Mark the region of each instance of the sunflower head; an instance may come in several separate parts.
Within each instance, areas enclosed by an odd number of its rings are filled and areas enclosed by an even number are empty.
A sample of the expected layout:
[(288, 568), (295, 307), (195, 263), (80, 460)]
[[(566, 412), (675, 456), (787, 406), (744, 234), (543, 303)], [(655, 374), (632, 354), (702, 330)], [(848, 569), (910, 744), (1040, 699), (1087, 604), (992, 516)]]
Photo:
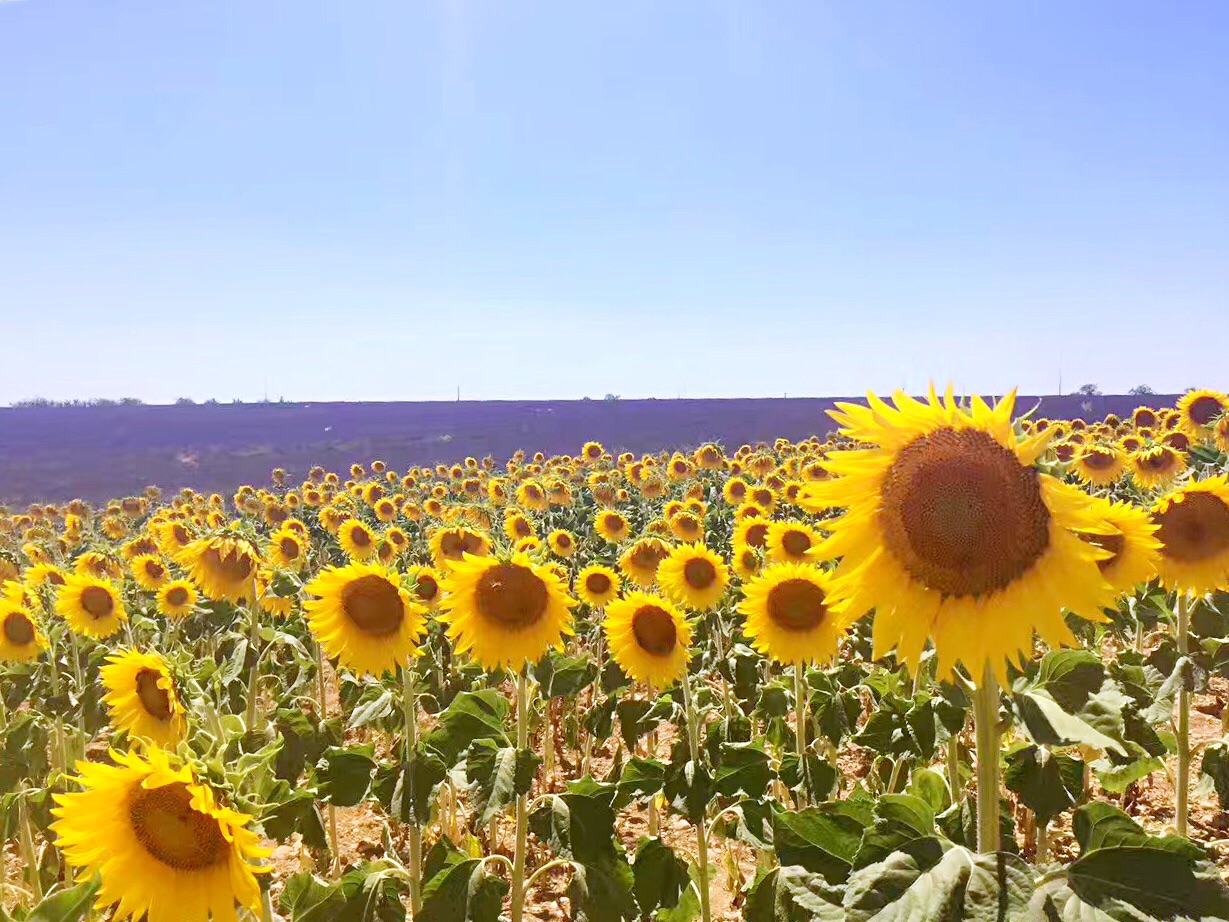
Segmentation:
[(169, 573), (166, 565), (158, 554), (143, 554), (133, 558), (130, 565), (133, 578), (143, 589), (153, 590), (169, 579)]
[(629, 546), (619, 558), (619, 567), (630, 581), (644, 588), (651, 588), (656, 581), (659, 564), (669, 555), (669, 546), (658, 537), (644, 537)]
[(1096, 619), (1114, 594), (1095, 564), (1104, 553), (1078, 538), (1080, 532), (1105, 530), (1087, 495), (1038, 471), (1033, 465), (1044, 449), (1049, 432), (1020, 439), (1011, 419), (1014, 395), (992, 407), (975, 396), (966, 408), (957, 404), (950, 389), (941, 401), (932, 390), (926, 403), (897, 391), (893, 407), (871, 395), (868, 407), (840, 403), (833, 413), (845, 435), (868, 446), (829, 454), (827, 466), (838, 478), (808, 486), (801, 503), (814, 511), (843, 506), (846, 514), (826, 525), (833, 533), (818, 549), (819, 556), (842, 558), (832, 592), (835, 604), (847, 605), (853, 617), (875, 608), (874, 643), (876, 657), (895, 649), (902, 663), (917, 663), (928, 640), (934, 644), (941, 674), (960, 660), (978, 677), (987, 664), (1005, 682), (1007, 660), (1032, 656), (1034, 630), (1052, 645), (1074, 642), (1062, 616), (1065, 609)]
[(548, 544), (552, 552), (558, 556), (565, 558), (570, 558), (574, 556), (577, 548), (576, 541), (572, 533), (564, 529), (554, 529), (548, 536)]
[(1126, 466), (1126, 459), (1116, 445), (1110, 444), (1095, 443), (1084, 446), (1075, 454), (1072, 470), (1078, 480), (1086, 484), (1101, 485), (1113, 483), (1121, 476)]
[(675, 546), (658, 566), (656, 575), (659, 585), (669, 597), (693, 611), (704, 611), (714, 608), (721, 600), (729, 583), (729, 571), (721, 556), (699, 542)]
[(86, 877), (101, 875), (96, 908), (115, 907), (114, 920), (145, 919), (149, 922), (205, 922), (209, 919), (235, 919), (237, 904), (258, 915), (261, 895), (255, 875), (266, 871), (252, 863), (271, 854), (248, 827), (250, 818), (219, 805), (212, 789), (198, 783), (189, 767), (178, 767), (164, 750), (152, 744), (144, 754), (110, 752), (113, 764), (77, 762), (79, 792), (55, 795), (53, 833), (69, 864), (84, 870)]
[(797, 521), (780, 521), (770, 523), (765, 536), (764, 545), (770, 560), (777, 562), (811, 562), (814, 558), (814, 550), (823, 539), (818, 532), (807, 524)]
[(1156, 574), (1160, 543), (1155, 536), (1157, 526), (1151, 520), (1147, 511), (1129, 503), (1094, 498), (1095, 511), (1102, 516), (1107, 527), (1104, 533), (1080, 532), (1079, 537), (1104, 551), (1107, 555), (1097, 560), (1097, 566), (1116, 593), (1125, 593), (1153, 578)]
[(168, 618), (180, 618), (185, 617), (194, 611), (198, 600), (198, 594), (196, 589), (190, 581), (182, 579), (166, 581), (157, 591), (157, 604), (159, 612)]
[(430, 541), (432, 556), (437, 566), (448, 568), (462, 561), (465, 556), (487, 556), (491, 549), (490, 539), (484, 533), (462, 526), (439, 528), (431, 532)]
[(191, 579), (209, 599), (235, 603), (253, 598), (255, 576), (261, 559), (253, 545), (247, 539), (226, 535), (198, 538), (182, 550), (179, 556)]
[(584, 568), (577, 574), (574, 586), (576, 594), (593, 608), (602, 609), (618, 596), (621, 584), (618, 574), (611, 568), (597, 564), (593, 564)]
[(1158, 568), (1162, 582), (1167, 588), (1200, 594), (1229, 588), (1229, 479), (1223, 475), (1187, 484), (1162, 497), (1153, 508), (1152, 517), (1157, 526), (1156, 537), (1161, 544)]
[(185, 735), (186, 720), (173, 677), (165, 660), (159, 654), (130, 650), (121, 650), (110, 655), (99, 671), (99, 679), (106, 693), (103, 698), (112, 726), (132, 736), (174, 748)]
[(1129, 459), (1131, 479), (1142, 489), (1149, 490), (1163, 487), (1173, 482), (1186, 467), (1185, 455), (1164, 444), (1154, 444), (1132, 454)]
[(548, 649), (561, 647), (564, 636), (573, 634), (571, 609), (575, 604), (558, 574), (550, 568), (536, 563), (523, 553), (517, 553), (507, 559), (468, 557), (453, 565), (445, 582), (441, 620), (448, 624), (448, 635), (457, 646), (458, 652), (466, 653), (487, 670), (504, 666), (515, 671), (540, 658)]
[(10, 598), (0, 598), (0, 662), (27, 662), (38, 658), (42, 651), (49, 648), (46, 636), (29, 610)]
[(75, 632), (97, 639), (104, 639), (115, 633), (128, 617), (119, 589), (110, 581), (87, 575), (73, 575), (66, 578), (65, 583), (58, 588), (55, 608), (57, 613), (64, 618)]
[(691, 640), (691, 627), (681, 611), (672, 602), (660, 596), (632, 591), (626, 597), (609, 603), (602, 625), (612, 656), (626, 674), (633, 679), (660, 688), (668, 686), (686, 674)]
[(1229, 409), (1229, 397), (1219, 392), (1206, 389), (1196, 389), (1187, 392), (1179, 400), (1176, 407), (1178, 419), (1177, 425), (1192, 438), (1202, 441), (1210, 437), (1215, 424)]
[(770, 565), (743, 586), (744, 598), (738, 609), (746, 621), (746, 631), (756, 649), (781, 664), (827, 662), (835, 656), (840, 638), (848, 626), (849, 620), (831, 598), (832, 577), (811, 563), (783, 562)]
[(594, 522), (594, 526), (599, 535), (609, 542), (617, 544), (624, 540), (629, 535), (630, 527), (625, 517), (613, 509), (604, 509), (597, 513)]
[(305, 602), (303, 608), (313, 634), (327, 654), (357, 672), (374, 675), (389, 673), (419, 654), (418, 643), (426, 628), (426, 610), (415, 600), (411, 586), (404, 584), (400, 575), (376, 563), (356, 563), (345, 566), (325, 568), (303, 588), (305, 592), (316, 597)]

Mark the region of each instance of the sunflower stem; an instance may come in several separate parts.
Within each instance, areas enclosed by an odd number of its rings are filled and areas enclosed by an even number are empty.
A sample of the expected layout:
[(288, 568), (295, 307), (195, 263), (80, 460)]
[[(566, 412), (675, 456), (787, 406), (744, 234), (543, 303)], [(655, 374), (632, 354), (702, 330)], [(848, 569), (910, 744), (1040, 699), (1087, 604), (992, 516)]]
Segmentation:
[[(411, 662), (402, 665), (402, 689), (405, 720), (406, 752), (406, 764), (411, 763), (415, 757), (417, 745), (417, 702), (414, 671)], [(418, 916), (421, 907), (422, 830), (419, 818), (416, 814), (411, 816), (408, 833), (409, 837), (410, 863), (410, 893), (412, 916)]]
[(982, 679), (973, 694), (974, 717), (976, 737), (978, 850), (985, 855), (998, 851), (1000, 842), (999, 759), (1000, 740), (998, 723), (999, 691), (997, 680), (988, 661), (984, 668)]
[[(330, 859), (330, 876), (335, 877), (340, 875), (341, 863), (337, 828), (336, 807), (331, 802), (328, 806)], [(324, 658), (322, 646), (317, 642), (316, 647), (320, 697), (319, 706), (319, 715), (321, 723), (328, 719), (327, 699), (325, 695), (324, 668)]]
[(959, 732), (950, 733), (946, 746), (945, 757), (946, 771), (950, 794), (953, 805), (957, 805), (963, 802), (964, 794), (960, 779)]
[(257, 714), (259, 670), (261, 657), (259, 652), (260, 634), (259, 603), (255, 588), (253, 588), (253, 599), (249, 602), (250, 626), (249, 655), (253, 655), (253, 664), (250, 672), (247, 693), (247, 706), (245, 718), (245, 726), (249, 732), (254, 728)]
[(26, 867), (28, 882), (37, 902), (42, 900), (43, 894), (41, 879), (39, 871), (31, 817), (27, 801), (27, 795), (23, 794), (18, 803), (20, 829), (19, 833), (20, 839), (19, 844)]
[[(511, 896), (511, 922), (522, 922), (525, 893), (525, 874), (527, 843), (528, 803), (528, 793), (517, 795), (516, 806), (516, 824)], [(528, 723), (529, 701), (528, 664), (524, 664), (519, 672), (517, 682), (517, 746), (520, 751), (528, 748)]]
[[(697, 824), (698, 867), (701, 884), (697, 889), (700, 897), (701, 918), (702, 922), (711, 922), (711, 918), (707, 839), (703, 820)], [(700, 726), (699, 715), (690, 688), (690, 676), (685, 673), (681, 680), (688, 726), (688, 739), (692, 762), (698, 767), (700, 760), (700, 742), (699, 738)]]
[[(1186, 837), (1188, 832), (1188, 806), (1191, 751), (1189, 741), (1190, 707), (1190, 694), (1184, 681), (1180, 686), (1178, 700), (1178, 717), (1176, 730), (1177, 748), (1177, 766), (1175, 820), (1177, 834)], [(1179, 656), (1186, 656), (1189, 651), (1189, 620), (1190, 600), (1187, 593), (1179, 592), (1176, 599), (1177, 633), (1177, 644)]]
[[(796, 712), (796, 746), (800, 772), (806, 777), (806, 733), (808, 705), (808, 696), (806, 692), (805, 664), (797, 661), (794, 665), (794, 689)], [(798, 794), (799, 807), (805, 807), (807, 798), (805, 784)]]

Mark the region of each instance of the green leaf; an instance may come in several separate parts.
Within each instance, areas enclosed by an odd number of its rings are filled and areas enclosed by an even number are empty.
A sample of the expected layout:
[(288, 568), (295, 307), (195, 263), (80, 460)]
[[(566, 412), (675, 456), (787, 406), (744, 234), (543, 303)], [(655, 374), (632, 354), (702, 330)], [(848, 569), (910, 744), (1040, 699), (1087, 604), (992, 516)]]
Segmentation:
[(1229, 747), (1224, 743), (1216, 743), (1206, 748), (1201, 764), (1201, 774), (1216, 793), (1221, 811), (1229, 809)]
[(633, 892), (641, 914), (648, 916), (660, 907), (671, 908), (677, 906), (681, 896), (690, 885), (688, 863), (659, 839), (642, 838), (638, 844), (633, 868), (634, 876)]
[(1229, 918), (1229, 890), (1215, 867), (1206, 862), (1192, 860), (1176, 852), (1144, 847), (1118, 846), (1099, 849), (1084, 855), (1066, 869), (1065, 874), (1042, 884), (1033, 901), (1034, 908), (1046, 918), (1063, 922), (1098, 922), (1114, 920), (1133, 922), (1177, 922), (1181, 920), (1212, 920)]
[(911, 702), (890, 694), (884, 696), (855, 739), (858, 744), (871, 749), (881, 755), (901, 756), (912, 755), (928, 761), (934, 753), (937, 734), (937, 722), (934, 701), (925, 695)]
[(446, 779), (448, 773), (442, 759), (435, 753), (420, 743), (411, 761), (378, 767), (372, 786), (372, 793), (390, 816), (404, 823), (414, 822), (425, 823), (429, 821), (431, 798), (436, 787)]
[(1046, 823), (1075, 805), (1083, 794), (1084, 762), (1037, 745), (1027, 745), (1007, 753), (1004, 781), (1007, 788), (1017, 794), (1026, 807), (1032, 810), (1040, 823)]
[(1032, 739), (1039, 744), (1053, 746), (1082, 744), (1098, 749), (1112, 751), (1125, 756), (1127, 752), (1120, 742), (1106, 735), (1084, 720), (1067, 712), (1051, 697), (1043, 691), (1024, 691), (1013, 696), (1017, 711)]
[(348, 723), (349, 728), (355, 728), (377, 723), (392, 714), (397, 700), (389, 690), (380, 690), (378, 694), (370, 700), (359, 704), (351, 713)]
[(774, 802), (767, 800), (745, 800), (725, 811), (715, 828), (715, 832), (729, 837), (733, 837), (759, 850), (773, 849), (773, 832)]
[(615, 813), (611, 806), (600, 798), (570, 793), (549, 796), (529, 817), (530, 830), (559, 856), (587, 865), (600, 865), (620, 858), (614, 829)]
[(596, 666), (586, 658), (565, 655), (552, 651), (535, 667), (535, 677), (540, 684), (546, 697), (565, 697), (577, 695), (580, 690), (592, 684), (597, 677)]
[(827, 799), (835, 789), (838, 780), (836, 768), (812, 750), (808, 750), (801, 761), (795, 752), (786, 753), (782, 758), (779, 774), (781, 779), (789, 789), (805, 793), (809, 802), (821, 802)]
[(86, 916), (96, 897), (102, 880), (96, 875), (89, 880), (51, 894), (44, 898), (25, 919), (25, 922), (77, 922)]
[(721, 760), (713, 779), (714, 789), (721, 795), (734, 798), (741, 796), (756, 798), (763, 796), (771, 779), (771, 771), (768, 758), (761, 743), (726, 743), (721, 748)]
[(510, 745), (504, 729), (509, 707), (508, 701), (495, 689), (484, 689), (476, 692), (462, 692), (439, 714), (437, 727), (423, 738), (424, 745), (439, 753), (445, 765), (451, 767), (456, 765), (462, 753), (476, 740), (493, 740), (501, 746)]
[(873, 826), (865, 832), (853, 862), (854, 867), (863, 867), (886, 858), (889, 854), (916, 840), (932, 837), (936, 830), (934, 813), (928, 804), (919, 798), (906, 794), (884, 794), (874, 803)]
[(841, 906), (842, 890), (829, 884), (823, 876), (798, 866), (776, 867), (754, 882), (748, 893), (744, 911), (745, 922), (845, 922), (846, 916)]
[(1113, 764), (1109, 759), (1100, 759), (1091, 764), (1094, 772), (1103, 789), (1112, 793), (1122, 793), (1132, 785), (1156, 771), (1164, 769), (1164, 761), (1158, 757), (1147, 757), (1132, 760), (1122, 764)]
[(324, 850), (328, 848), (324, 825), (312, 792), (297, 790), (287, 800), (267, 806), (261, 817), (261, 822), (267, 836), (276, 840), (287, 840), (295, 832), (301, 832), (304, 844), (313, 849)]
[(844, 898), (847, 922), (921, 922), (984, 922), (1020, 919), (1025, 915), (1034, 891), (1032, 873), (1026, 864), (1017, 857), (1002, 852), (982, 855), (960, 847), (953, 847), (937, 856), (932, 845), (922, 849), (895, 852), (882, 861), (856, 872), (851, 876)]
[(1067, 713), (1077, 713), (1084, 707), (1089, 697), (1101, 689), (1106, 669), (1100, 657), (1088, 650), (1074, 649), (1048, 651), (1042, 658), (1034, 685), (1045, 690)]
[(348, 807), (357, 805), (366, 797), (376, 765), (374, 758), (374, 745), (369, 744), (350, 748), (330, 747), (316, 766), (320, 797), (336, 806)]
[[(936, 823), (945, 836), (954, 844), (973, 849), (977, 847), (976, 795), (969, 795), (935, 818)], [(1011, 805), (1005, 798), (1000, 798), (1000, 851), (1015, 853), (1018, 849), (1015, 837)]]
[(474, 809), (478, 816), (478, 825), (485, 825), (514, 801), (518, 795), (528, 793), (542, 759), (529, 749), (518, 750), (512, 747), (498, 747), (492, 740), (477, 740), (469, 749), (466, 756), (466, 776), (470, 783)]
[(861, 844), (867, 823), (857, 809), (846, 802), (836, 802), (792, 812), (780, 812), (773, 815), (773, 838), (775, 850), (781, 865), (798, 865), (809, 871), (822, 874), (829, 883), (841, 883), (849, 874)]
[(1201, 859), (1205, 856), (1202, 848), (1190, 840), (1176, 836), (1152, 836), (1124, 812), (1111, 804), (1100, 800), (1082, 806), (1076, 810), (1073, 820), (1073, 832), (1083, 855), (1097, 850), (1123, 846), (1152, 848), (1157, 850), (1177, 852), (1192, 861)]
[(920, 799), (926, 803), (936, 816), (951, 805), (951, 794), (946, 780), (942, 775), (930, 768), (918, 768), (913, 771), (905, 793), (909, 794)]
[(692, 824), (700, 824), (714, 795), (713, 779), (703, 762), (686, 761), (673, 761), (667, 766), (663, 786), (664, 795), (670, 802), (672, 807), (684, 815)]
[(405, 922), (406, 912), (402, 900), (405, 887), (401, 871), (390, 861), (367, 862), (344, 875), (340, 881), (330, 884), (309, 874), (297, 874), (288, 879), (280, 900), (282, 912), (289, 915), (293, 922)]
[(638, 918), (633, 889), (635, 878), (634, 873), (622, 854), (593, 863), (575, 863), (568, 889), (569, 900), (574, 908), (574, 916), (577, 922), (621, 922)]
[(455, 851), (448, 856), (443, 868), (439, 869), (423, 887), (421, 911), (414, 917), (414, 922), (498, 922), (503, 900), (510, 886), (503, 878), (486, 874), (480, 859), (467, 859)]
[(1145, 720), (1154, 725), (1166, 723), (1172, 720), (1178, 694), (1184, 686), (1190, 688), (1193, 684), (1193, 665), (1189, 657), (1183, 656), (1177, 659), (1167, 677), (1156, 693), (1152, 703), (1144, 712)]

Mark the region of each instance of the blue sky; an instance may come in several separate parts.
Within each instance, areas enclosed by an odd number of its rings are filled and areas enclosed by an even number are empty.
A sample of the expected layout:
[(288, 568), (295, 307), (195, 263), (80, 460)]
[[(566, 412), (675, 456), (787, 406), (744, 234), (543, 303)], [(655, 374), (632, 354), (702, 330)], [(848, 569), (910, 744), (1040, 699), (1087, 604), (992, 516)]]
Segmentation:
[(1093, 380), (1110, 392), (1143, 382), (1165, 391), (1200, 383), (1229, 388), (1225, 342), (1229, 304), (1229, 3), (1116, 0), (785, 2), (405, 2), (401, 0), (6, 0), (0, 13), (0, 403), (24, 397), (260, 398), (404, 399), (473, 398), (831, 395), (951, 379), (967, 390), (1047, 392)]

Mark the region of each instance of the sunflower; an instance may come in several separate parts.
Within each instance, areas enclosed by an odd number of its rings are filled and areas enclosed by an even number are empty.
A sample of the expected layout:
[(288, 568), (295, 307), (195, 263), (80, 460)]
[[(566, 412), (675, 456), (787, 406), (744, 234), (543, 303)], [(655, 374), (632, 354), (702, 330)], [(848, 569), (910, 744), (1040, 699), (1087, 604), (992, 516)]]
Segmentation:
[(9, 598), (0, 598), (0, 662), (26, 662), (36, 659), (44, 649), (49, 649), (48, 640), (29, 611)]
[(1206, 440), (1211, 436), (1214, 425), (1229, 409), (1229, 396), (1215, 391), (1204, 389), (1197, 389), (1186, 392), (1179, 400), (1176, 407), (1179, 418), (1178, 426), (1194, 440)]
[(317, 598), (306, 601), (303, 607), (312, 632), (328, 656), (337, 658), (342, 664), (358, 672), (377, 675), (391, 672), (419, 653), (418, 642), (426, 628), (425, 609), (415, 601), (411, 586), (404, 585), (400, 575), (377, 564), (356, 562), (345, 566), (325, 568), (304, 587), (305, 592)]
[(103, 697), (112, 726), (127, 733), (131, 737), (141, 738), (169, 748), (174, 748), (185, 735), (186, 720), (173, 677), (164, 659), (156, 653), (145, 653), (135, 650), (120, 650), (110, 655), (99, 671), (99, 680), (106, 692)]
[(732, 541), (735, 545), (742, 545), (762, 549), (766, 549), (767, 536), (771, 523), (761, 518), (745, 518), (735, 525)]
[(421, 566), (412, 568), (405, 574), (405, 582), (411, 585), (417, 601), (430, 610), (434, 610), (437, 606), (440, 599), (441, 591), (440, 577), (431, 567)]
[(369, 559), (376, 553), (377, 547), (376, 537), (372, 529), (358, 519), (350, 518), (343, 522), (338, 530), (337, 537), (342, 549), (351, 561), (363, 561)]
[(644, 588), (651, 588), (656, 581), (658, 568), (661, 562), (669, 553), (669, 546), (657, 537), (646, 537), (637, 541), (625, 550), (619, 559), (619, 567), (630, 581)]
[(719, 555), (699, 542), (677, 546), (663, 559), (657, 569), (656, 577), (663, 590), (670, 598), (694, 611), (704, 611), (714, 608), (720, 601), (729, 583), (730, 576), (728, 567)]
[(1126, 460), (1119, 449), (1111, 444), (1089, 444), (1075, 454), (1072, 470), (1078, 480), (1086, 484), (1103, 485), (1115, 482), (1122, 474), (1126, 466)]
[(1137, 428), (1154, 428), (1158, 423), (1158, 416), (1155, 410), (1149, 407), (1142, 406), (1137, 408), (1133, 411), (1132, 418), (1132, 424)]
[(683, 511), (669, 519), (669, 527), (672, 534), (681, 541), (688, 542), (702, 541), (704, 537), (704, 526), (702, 521), (691, 512)]
[(518, 510), (510, 510), (505, 514), (504, 531), (510, 542), (517, 542), (527, 538), (534, 538), (537, 534), (534, 525), (526, 515)]
[(1099, 499), (1094, 499), (1097, 512), (1111, 528), (1107, 533), (1079, 533), (1080, 538), (1108, 552), (1108, 556), (1097, 560), (1098, 569), (1117, 593), (1125, 593), (1153, 578), (1156, 572), (1160, 543), (1155, 536), (1157, 526), (1151, 520), (1147, 511), (1129, 503)]
[(775, 562), (811, 562), (814, 558), (813, 550), (822, 540), (822, 536), (814, 529), (804, 523), (796, 521), (771, 522), (766, 533), (764, 545), (769, 559)]
[(1162, 583), (1169, 589), (1200, 594), (1229, 589), (1229, 480), (1224, 474), (1201, 481), (1187, 484), (1164, 496), (1153, 507), (1152, 516), (1158, 527), (1155, 535), (1161, 545), (1158, 569)]
[(79, 575), (88, 575), (115, 580), (121, 579), (123, 575), (123, 568), (120, 561), (110, 554), (100, 551), (88, 551), (77, 557), (74, 567), (75, 572)]
[(252, 599), (254, 590), (254, 577), (260, 561), (257, 551), (246, 539), (228, 536), (215, 536), (196, 539), (180, 553), (179, 559), (188, 571), (188, 575), (208, 598), (220, 601), (238, 602)]
[(844, 515), (825, 524), (833, 533), (816, 551), (824, 558), (842, 558), (832, 590), (834, 605), (846, 605), (852, 618), (875, 608), (874, 656), (878, 658), (894, 648), (903, 664), (918, 664), (928, 638), (934, 643), (940, 675), (949, 674), (959, 659), (979, 678), (986, 664), (1005, 682), (1007, 658), (1032, 655), (1034, 630), (1053, 646), (1075, 641), (1062, 616), (1065, 609), (1097, 619), (1114, 594), (1095, 564), (1105, 554), (1079, 538), (1075, 532), (1105, 530), (1087, 495), (1032, 467), (1044, 450), (1048, 433), (1020, 440), (1011, 426), (1014, 394), (991, 407), (975, 396), (967, 410), (957, 405), (950, 389), (941, 401), (932, 390), (926, 403), (896, 391), (893, 407), (871, 394), (869, 407), (841, 403), (832, 413), (844, 434), (869, 446), (831, 453), (826, 464), (838, 478), (808, 486), (802, 503), (810, 510), (845, 507)]
[(26, 570), (24, 579), (27, 586), (31, 588), (37, 588), (44, 585), (59, 586), (63, 585), (65, 581), (65, 574), (60, 568), (50, 563), (38, 563)]
[(198, 600), (198, 593), (190, 581), (182, 579), (167, 581), (157, 590), (157, 606), (160, 613), (169, 618), (181, 618), (191, 614), (194, 610)]
[(503, 666), (517, 672), (527, 662), (537, 661), (549, 648), (561, 648), (564, 636), (573, 634), (571, 609), (575, 604), (563, 580), (550, 568), (534, 563), (526, 554), (516, 553), (509, 559), (467, 557), (453, 566), (446, 580), (441, 619), (448, 625), (447, 632), (459, 653), (467, 653), (486, 670)]
[(130, 567), (134, 580), (143, 588), (149, 590), (155, 590), (169, 578), (167, 567), (157, 554), (144, 554), (138, 556), (131, 561)]
[(743, 581), (753, 578), (760, 572), (763, 566), (763, 557), (757, 548), (746, 545), (734, 545), (732, 560), (732, 567), (736, 575)]
[(305, 536), (295, 529), (290, 528), (285, 525), (271, 536), (267, 554), (269, 562), (276, 567), (295, 570), (301, 570), (305, 563), (307, 542)]
[(594, 608), (603, 608), (618, 596), (621, 584), (618, 574), (611, 568), (597, 564), (592, 564), (581, 570), (575, 579), (575, 592), (581, 599)]
[(552, 552), (558, 556), (570, 559), (576, 552), (576, 542), (574, 536), (568, 531), (564, 529), (555, 529), (548, 535), (547, 542)]
[(831, 601), (832, 577), (813, 564), (794, 562), (773, 563), (743, 586), (744, 598), (738, 608), (746, 621), (746, 631), (755, 649), (778, 662), (787, 664), (825, 662), (835, 656), (840, 638), (850, 621)]
[(75, 632), (97, 639), (105, 639), (117, 631), (127, 616), (123, 601), (118, 590), (110, 581), (87, 575), (73, 575), (66, 578), (65, 584), (58, 589), (55, 607), (57, 614), (64, 618)]
[(595, 441), (589, 441), (584, 444), (581, 454), (582, 459), (587, 462), (592, 462), (600, 460), (605, 452), (603, 445)]
[(1164, 444), (1157, 444), (1136, 452), (1129, 457), (1131, 479), (1140, 488), (1146, 490), (1159, 488), (1173, 482), (1186, 467), (1185, 455)]
[(528, 509), (535, 511), (545, 511), (549, 506), (549, 500), (543, 486), (535, 480), (527, 480), (517, 488), (515, 495), (518, 503)]
[(1213, 429), (1213, 439), (1216, 446), (1221, 452), (1229, 453), (1229, 413), (1220, 418)]
[(490, 541), (485, 534), (462, 526), (447, 528), (440, 528), (432, 531), (429, 541), (433, 559), (437, 565), (446, 568), (460, 562), (465, 555), (484, 557), (489, 555), (491, 546)]
[(595, 515), (594, 526), (599, 535), (609, 542), (616, 544), (621, 542), (628, 536), (630, 529), (629, 523), (624, 516), (613, 510), (602, 510)]
[(79, 776), (73, 779), (84, 791), (55, 795), (53, 832), (69, 864), (86, 870), (83, 879), (99, 874), (102, 882), (95, 905), (99, 910), (114, 906), (114, 920), (142, 919), (152, 922), (201, 922), (237, 919), (236, 903), (259, 916), (260, 888), (254, 875), (269, 870), (250, 863), (268, 856), (272, 850), (260, 847), (258, 835), (246, 828), (251, 819), (218, 804), (213, 789), (197, 783), (190, 767), (176, 768), (163, 750), (153, 745), (146, 754), (110, 752), (114, 765), (78, 761)]
[(687, 673), (692, 629), (681, 611), (668, 600), (660, 596), (631, 592), (627, 597), (609, 603), (602, 626), (612, 655), (624, 673), (633, 679), (660, 688), (668, 686)]

